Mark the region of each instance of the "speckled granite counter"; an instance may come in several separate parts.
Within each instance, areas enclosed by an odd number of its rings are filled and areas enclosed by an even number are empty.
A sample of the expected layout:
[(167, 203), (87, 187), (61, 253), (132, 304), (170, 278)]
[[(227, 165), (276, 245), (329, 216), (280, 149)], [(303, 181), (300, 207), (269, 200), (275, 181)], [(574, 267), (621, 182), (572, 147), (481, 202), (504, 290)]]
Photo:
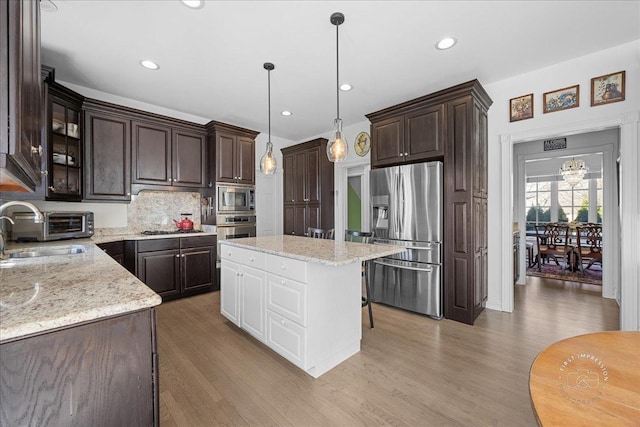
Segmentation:
[(277, 236), (271, 236), (244, 238), (220, 241), (221, 245), (227, 245), (250, 249), (309, 262), (318, 263), (331, 266), (339, 266), (368, 260), (403, 252), (405, 248), (400, 248), (396, 246), (364, 244), (351, 242), (343, 242), (325, 239), (316, 239), (298, 236), (281, 235)]
[(151, 307), (161, 304), (161, 298), (143, 283), (104, 253), (87, 239), (77, 241), (51, 242), (45, 245), (40, 244), (18, 245), (10, 245), (10, 252), (43, 247), (80, 245), (87, 249), (85, 253), (21, 259), (11, 259), (0, 262), (0, 342), (7, 341), (58, 328)]

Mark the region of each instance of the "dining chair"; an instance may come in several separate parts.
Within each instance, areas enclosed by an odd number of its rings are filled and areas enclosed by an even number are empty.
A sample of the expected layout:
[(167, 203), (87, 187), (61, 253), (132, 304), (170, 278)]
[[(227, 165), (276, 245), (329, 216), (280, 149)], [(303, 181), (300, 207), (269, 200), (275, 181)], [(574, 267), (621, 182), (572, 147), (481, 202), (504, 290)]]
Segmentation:
[(577, 227), (577, 239), (578, 253), (580, 258), (579, 263), (580, 267), (584, 272), (583, 261), (588, 261), (587, 270), (596, 262), (599, 262), (602, 267), (602, 227), (600, 224), (588, 223)]
[(308, 231), (307, 233), (308, 237), (314, 238), (327, 239), (334, 239), (334, 234), (335, 230), (333, 228), (327, 230), (319, 228), (308, 227)]
[(553, 223), (541, 225), (535, 225), (538, 254), (537, 252), (538, 271), (541, 271), (542, 263), (544, 258), (552, 257), (557, 265), (560, 266), (557, 257), (564, 258), (572, 249), (569, 245), (569, 228), (567, 224)]
[[(370, 267), (370, 261), (366, 261), (361, 264), (361, 274), (364, 279), (365, 289), (365, 293), (362, 297), (362, 307), (368, 306), (369, 322), (372, 330), (374, 327), (372, 308), (370, 298), (370, 288), (368, 271)], [(345, 241), (351, 242), (368, 243), (366, 244), (373, 243), (373, 232), (366, 232), (351, 230), (345, 230)]]

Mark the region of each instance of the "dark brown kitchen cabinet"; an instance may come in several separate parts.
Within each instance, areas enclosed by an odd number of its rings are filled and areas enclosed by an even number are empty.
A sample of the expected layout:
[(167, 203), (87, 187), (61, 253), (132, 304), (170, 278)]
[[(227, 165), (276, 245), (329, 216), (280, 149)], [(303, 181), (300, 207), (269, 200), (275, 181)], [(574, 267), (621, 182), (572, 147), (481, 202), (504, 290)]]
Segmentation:
[(326, 154), (327, 139), (321, 138), (282, 149), (284, 178), (283, 182), (284, 206), (284, 234), (306, 235), (308, 227), (329, 229), (334, 227), (334, 200), (333, 196), (334, 186), (334, 164), (328, 161)]
[(85, 145), (86, 149), (85, 164), (85, 200), (131, 201), (131, 163), (130, 122), (126, 119), (112, 113), (95, 108), (93, 103), (85, 103)]
[(373, 168), (407, 163), (413, 163), (432, 160), (441, 160), (444, 155), (444, 135), (445, 123), (444, 104), (412, 108), (401, 108), (398, 112), (394, 106), (390, 112), (389, 109), (367, 115), (372, 122), (371, 127), (371, 163)]
[(209, 187), (213, 187), (216, 182), (236, 183), (254, 185), (255, 181), (255, 138), (258, 132), (218, 122), (212, 121), (207, 126), (209, 137)]
[(156, 343), (155, 309), (145, 309), (135, 312), (0, 344), (0, 394), (2, 401), (0, 408), (0, 425), (16, 425), (96, 426), (100, 425), (135, 426), (159, 426), (158, 361)]
[(47, 145), (48, 167), (46, 195), (46, 200), (67, 201), (80, 201), (83, 197), (83, 175), (85, 148), (83, 137), (82, 106), (85, 97), (53, 81), (48, 82), (47, 129), (43, 131), (48, 134)]
[(204, 132), (197, 132), (169, 126), (159, 122), (132, 121), (132, 150), (133, 172), (132, 183), (137, 184), (144, 184), (189, 187), (204, 187), (206, 176), (206, 138)]
[(171, 185), (172, 181), (172, 174), (171, 167), (172, 163), (171, 150), (172, 139), (170, 127), (158, 123), (135, 121), (131, 121), (132, 147), (132, 152), (131, 156), (133, 168), (132, 183), (137, 184)]
[(41, 141), (41, 131), (42, 125), (40, 43), (40, 13), (39, 2), (28, 0), (17, 0), (0, 2), (0, 100), (0, 124), (0, 168), (0, 190), (5, 191), (23, 191), (32, 190), (41, 185), (41, 159), (43, 152)]
[(119, 264), (124, 265), (124, 241), (118, 241), (114, 242), (108, 242), (96, 245), (112, 258), (118, 262)]
[(443, 160), (444, 178), (444, 262), (444, 314), (446, 318), (472, 324), (486, 304), (488, 291), (487, 274), (487, 243), (488, 239), (487, 220), (487, 110), (493, 102), (477, 80), (468, 82), (367, 115), (371, 123), (371, 168), (434, 160)]
[(216, 243), (216, 236), (195, 236), (191, 237), (152, 239), (148, 240), (130, 241), (125, 244), (125, 265), (128, 259), (135, 258), (135, 268), (134, 272), (138, 278), (162, 297), (164, 301), (218, 289), (215, 277)]

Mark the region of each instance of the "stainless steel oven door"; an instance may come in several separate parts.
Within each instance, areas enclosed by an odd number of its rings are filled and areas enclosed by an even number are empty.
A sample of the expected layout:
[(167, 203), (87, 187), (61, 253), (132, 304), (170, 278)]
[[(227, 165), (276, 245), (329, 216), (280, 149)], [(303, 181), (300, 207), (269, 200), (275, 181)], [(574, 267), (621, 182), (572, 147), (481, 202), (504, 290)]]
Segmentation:
[(439, 319), (443, 317), (442, 302), (441, 266), (437, 264), (428, 264), (405, 261), (387, 258), (374, 259), (370, 267), (370, 273), (372, 300), (407, 310), (424, 314)]
[(218, 243), (217, 258), (218, 262), (220, 259), (220, 253), (221, 247), (220, 242), (224, 240), (228, 240), (236, 238), (256, 237), (256, 224), (241, 226), (217, 226), (217, 239)]

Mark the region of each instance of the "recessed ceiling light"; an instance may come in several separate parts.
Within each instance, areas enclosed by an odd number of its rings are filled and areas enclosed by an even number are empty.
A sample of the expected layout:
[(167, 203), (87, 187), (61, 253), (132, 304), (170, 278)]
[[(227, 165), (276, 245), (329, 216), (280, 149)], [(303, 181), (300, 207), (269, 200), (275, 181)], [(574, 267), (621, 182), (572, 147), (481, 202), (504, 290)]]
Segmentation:
[(204, 0), (180, 0), (184, 5), (192, 9), (199, 9), (203, 7), (205, 3)]
[(142, 66), (148, 69), (153, 70), (157, 70), (160, 68), (159, 65), (154, 62), (150, 60), (141, 60), (140, 63)]
[(286, 116), (291, 116), (292, 114), (292, 112), (287, 110), (284, 111), (283, 112), (282, 110), (281, 115)]
[(348, 84), (349, 83), (345, 83), (341, 85), (340, 86), (340, 90), (345, 91), (350, 91), (352, 89), (352, 85)]
[(457, 42), (456, 38), (450, 37), (446, 37), (442, 39), (437, 43), (436, 48), (440, 50), (445, 50), (450, 48), (454, 46)]

